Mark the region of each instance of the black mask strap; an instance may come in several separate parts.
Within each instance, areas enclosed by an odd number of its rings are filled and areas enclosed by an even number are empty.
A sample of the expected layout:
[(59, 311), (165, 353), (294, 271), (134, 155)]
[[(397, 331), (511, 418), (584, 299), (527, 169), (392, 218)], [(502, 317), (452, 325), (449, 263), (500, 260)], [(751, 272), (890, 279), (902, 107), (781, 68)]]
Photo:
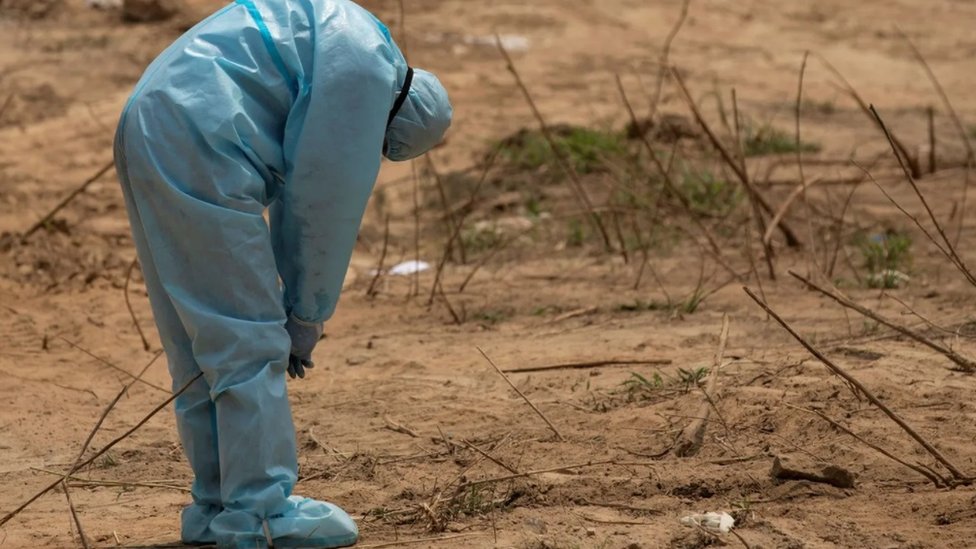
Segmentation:
[(408, 97), (414, 74), (414, 69), (408, 66), (403, 85), (399, 94), (394, 103), (389, 115), (387, 126), (388, 129), (396, 117)]

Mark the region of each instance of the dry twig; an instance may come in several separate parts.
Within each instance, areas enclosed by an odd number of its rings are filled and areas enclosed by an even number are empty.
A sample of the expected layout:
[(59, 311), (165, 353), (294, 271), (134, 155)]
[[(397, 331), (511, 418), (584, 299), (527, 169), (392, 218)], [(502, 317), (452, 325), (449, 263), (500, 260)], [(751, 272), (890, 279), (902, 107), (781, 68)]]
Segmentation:
[(39, 229), (43, 227), (54, 218), (55, 215), (59, 212), (78, 196), (84, 192), (90, 185), (99, 179), (114, 167), (114, 161), (109, 161), (93, 175), (86, 180), (55, 206), (52, 210), (33, 225), (21, 236), (21, 241), (24, 242)]
[(480, 535), (476, 533), (470, 534), (463, 534), (439, 537), (426, 538), (411, 540), (406, 540), (359, 546), (360, 549), (376, 549), (412, 545), (436, 543), (438, 542), (456, 540), (463, 538), (468, 538)]
[[(823, 56), (817, 55), (826, 68), (840, 81), (844, 89), (858, 105), (862, 112), (872, 120), (877, 121), (873, 115), (870, 106), (863, 99), (850, 82)], [(908, 162), (914, 177), (921, 177), (921, 172), (917, 157), (909, 153), (909, 149), (904, 145), (902, 141), (892, 134), (891, 137), (892, 146), (896, 149), (896, 156)]]
[[(455, 213), (448, 203), (447, 196), (447, 192), (441, 175), (434, 162), (432, 155), (428, 152), (424, 157), (426, 159), (428, 168), (434, 179), (442, 205), (444, 212), (444, 220), (447, 225), (448, 229), (446, 233), (452, 235), (461, 230), (461, 221), (455, 218)], [(466, 247), (463, 240), (457, 242), (460, 260), (462, 264), (467, 263), (467, 256)], [(449, 243), (446, 251), (450, 252), (454, 243), (454, 239)]]
[[(655, 91), (651, 101), (651, 106), (648, 121), (652, 123), (657, 111), (661, 100), (664, 84), (667, 74), (667, 69), (669, 65), (670, 54), (673, 43), (681, 30), (687, 19), (690, 6), (692, 0), (685, 0), (683, 1), (679, 17), (666, 38), (659, 59), (659, 69)], [(634, 119), (635, 129), (639, 130), (636, 123)]]
[(384, 416), (384, 420), (386, 424), (386, 428), (390, 430), (398, 433), (405, 434), (413, 438), (420, 438), (420, 436), (417, 432), (410, 428), (393, 420), (387, 416)]
[(670, 359), (607, 359), (601, 360), (564, 363), (540, 366), (519, 368), (505, 369), (501, 372), (508, 373), (528, 373), (561, 370), (573, 370), (598, 368), (607, 366), (630, 365), (669, 365), (674, 362)]
[(501, 151), (501, 147), (496, 147), (488, 157), (480, 178), (471, 193), (468, 200), (460, 210), (460, 217), (455, 223), (436, 269), (434, 279), (427, 305), (432, 305), (437, 292), (440, 288), (443, 271), (450, 256), (453, 245), (458, 242), (465, 222), (470, 214), (484, 184)]
[(385, 262), (388, 250), (390, 231), (390, 218), (388, 214), (385, 219), (383, 243), (380, 257), (372, 279), (366, 293), (367, 297), (372, 298), (376, 296), (379, 292), (377, 288), (379, 282), (382, 277), (385, 266)]
[(905, 326), (900, 325), (859, 304), (835, 291), (831, 291), (790, 270), (789, 274), (803, 283), (809, 288), (818, 292), (830, 298), (839, 304), (900, 333), (920, 343), (945, 356), (957, 365), (960, 371), (971, 373), (976, 372), (976, 363), (966, 358), (949, 348), (944, 346)]
[[(762, 238), (762, 242), (767, 245), (771, 242), (778, 225), (788, 212), (793, 203), (798, 198), (805, 195), (807, 190), (822, 181), (819, 179), (814, 179), (808, 183), (804, 180), (799, 183), (791, 192), (783, 202), (767, 226), (766, 231)], [(808, 215), (812, 215), (808, 207)], [(803, 202), (806, 203), (805, 197)], [(812, 230), (808, 231), (812, 234)]]
[[(695, 212), (688, 198), (673, 179), (670, 172), (662, 163), (647, 137), (644, 133), (639, 132), (639, 138), (643, 144), (652, 163), (661, 177), (670, 194), (677, 198), (684, 212), (701, 232), (708, 242), (714, 254), (721, 254), (721, 248), (712, 233)], [(639, 121), (623, 86), (621, 78), (617, 74), (616, 79), (618, 89), (632, 123), (637, 126)]]
[(62, 480), (61, 487), (65, 496), (73, 522), (77, 530), (81, 544), (84, 549), (91, 549), (87, 538), (85, 534), (76, 509), (72, 500), (69, 489), (66, 482)]
[(712, 405), (709, 395), (715, 394), (715, 390), (722, 366), (730, 328), (730, 319), (726, 314), (723, 318), (723, 323), (719, 340), (719, 345), (713, 361), (713, 366), (709, 378), (704, 399), (695, 415), (695, 419), (691, 421), (679, 435), (674, 445), (675, 454), (681, 457), (694, 457), (700, 450), (703, 442)]
[(803, 201), (806, 211), (806, 220), (809, 245), (808, 256), (811, 262), (811, 272), (814, 268), (819, 269), (817, 262), (817, 251), (812, 222), (813, 213), (808, 200), (807, 191), (807, 181), (804, 169), (803, 152), (803, 146), (801, 136), (802, 104), (804, 85), (804, 80), (810, 52), (805, 50), (799, 73), (797, 97), (795, 105), (795, 140), (796, 158)]
[(611, 250), (612, 246), (608, 232), (596, 210), (579, 177), (572, 165), (566, 158), (563, 150), (556, 141), (516, 68), (512, 59), (503, 44), (500, 37), (496, 34), (496, 44), (499, 51), (505, 59), (508, 69), (514, 77), (518, 86), (530, 107), (539, 125), (544, 138), (552, 150), (554, 157), (562, 170), (566, 173), (570, 181), (572, 190), (583, 208), (588, 212), (591, 223), (600, 234), (607, 250)]
[[(67, 474), (70, 475), (89, 465), (138, 430), (162, 410), (191, 387), (193, 383), (202, 378), (202, 372), (190, 380), (178, 391), (174, 393), (156, 407), (133, 427), (107, 444), (100, 450), (86, 460), (74, 466)], [(35, 501), (61, 484), (63, 480), (59, 479), (43, 489), (0, 519), (0, 528)]]
[(954, 124), (967, 151), (968, 160), (972, 161), (976, 159), (976, 152), (971, 142), (970, 135), (952, 103), (947, 93), (924, 56), (911, 39), (900, 28), (896, 28), (899, 35), (908, 45), (919, 63), (923, 68), (949, 114), (952, 119)]
[(585, 498), (582, 498), (581, 502), (586, 505), (598, 507), (603, 507), (611, 509), (616, 509), (639, 513), (643, 513), (655, 515), (664, 514), (660, 510), (643, 507), (639, 507), (626, 504), (611, 502), (606, 502), (592, 501)]
[(600, 308), (597, 306), (590, 306), (566, 312), (559, 315), (549, 320), (546, 324), (553, 324), (582, 316), (586, 316), (598, 312)]
[[(420, 264), (420, 241), (421, 237), (420, 206), (420, 180), (417, 171), (416, 164), (416, 160), (411, 160), (411, 169), (413, 177), (412, 195), (413, 205), (413, 218), (414, 232), (413, 237), (415, 266)], [(419, 295), (420, 287), (420, 269), (414, 269), (411, 279), (411, 286), (407, 296), (410, 298)]]
[[(93, 358), (103, 364), (123, 374), (129, 378), (135, 381), (164, 393), (169, 394), (171, 391), (150, 382), (146, 381), (109, 361), (92, 353), (78, 345), (63, 337), (59, 338), (76, 349)], [(163, 353), (159, 351), (152, 361), (154, 361)]]
[(924, 476), (935, 484), (936, 487), (942, 487), (950, 484), (947, 480), (924, 468), (909, 463), (901, 459), (879, 446), (866, 440), (835, 420), (816, 410), (808, 409), (785, 403), (789, 407), (809, 414), (816, 415), (834, 427), (874, 450), (894, 461)]
[(131, 263), (127, 271), (126, 277), (123, 290), (124, 292), (124, 300), (133, 323), (142, 341), (143, 345), (145, 351), (150, 351), (151, 347), (149, 342), (139, 323), (132, 306), (129, 295), (129, 286), (134, 269), (138, 266), (139, 262), (138, 257), (135, 257)]
[(486, 479), (470, 481), (462, 485), (462, 488), (466, 488), (509, 481), (549, 473), (567, 472), (572, 470), (603, 465), (619, 465), (642, 466), (653, 467), (655, 464), (645, 463), (622, 463), (615, 460), (608, 460), (604, 461), (598, 461), (531, 471)]
[[(916, 195), (919, 199), (940, 237), (945, 248), (939, 248), (964, 276), (971, 285), (976, 286), (976, 278), (956, 251), (954, 244), (948, 237), (931, 208), (927, 200), (916, 183), (915, 178), (909, 168), (898, 154), (894, 139), (892, 135), (877, 110), (872, 104), (870, 110), (891, 146), (908, 181)], [(926, 231), (926, 235), (938, 245), (931, 236)], [(921, 224), (916, 220), (916, 224)]]
[[(750, 181), (746, 157), (741, 138), (740, 117), (736, 91), (733, 87), (731, 94), (734, 114), (735, 144), (739, 156), (743, 184), (748, 188)], [(759, 203), (755, 195), (747, 191), (747, 195), (751, 207), (752, 219), (756, 225), (758, 235), (763, 235), (766, 231), (766, 223)], [(760, 238), (760, 244), (764, 252), (764, 257), (770, 279), (775, 281), (776, 277), (774, 261), (774, 250), (770, 241)]]
[[(706, 134), (710, 142), (724, 160), (728, 164), (747, 191), (766, 213), (773, 216), (774, 210), (751, 181), (747, 172), (732, 156), (715, 134), (702, 115), (677, 69), (671, 67), (671, 74), (678, 85), (682, 95), (689, 107), (696, 121)], [(800, 242), (790, 227), (783, 223), (779, 223), (779, 229), (785, 236), (788, 247), (800, 247)]]
[(397, 42), (406, 59), (408, 56), (408, 46), (406, 24), (406, 15), (405, 4), (403, 0), (398, 0), (399, 24), (400, 35)]
[(746, 293), (809, 352), (821, 362), (832, 372), (854, 387), (912, 438), (949, 471), (957, 481), (966, 482), (972, 482), (972, 478), (966, 476), (931, 444), (857, 379), (832, 361), (799, 334), (767, 304), (758, 297), (748, 288), (743, 287)]
[[(435, 512), (441, 503), (452, 500), (463, 493), (463, 487), (459, 487), (452, 498), (445, 499), (444, 496), (448, 489), (456, 485), (464, 479), (470, 471), (477, 467), (484, 461), (489, 459), (496, 463), (502, 465), (501, 462), (475, 446), (465, 441), (466, 446), (474, 449), (482, 455), (481, 459), (476, 461), (467, 467), (452, 480), (446, 484), (438, 491), (433, 496), (429, 503), (423, 503), (419, 506), (422, 514), (426, 516), (430, 524), (430, 529), (436, 531), (442, 531), (444, 526), (444, 520)], [(441, 439), (450, 446), (450, 452), (452, 452), (456, 444), (450, 441), (441, 433)], [(495, 448), (503, 444), (509, 435), (507, 433), (495, 446)], [(508, 470), (512, 469), (506, 465), (503, 465)]]
[[(119, 487), (123, 488), (136, 487), (155, 489), (164, 489), (188, 493), (192, 490), (183, 486), (177, 486), (160, 481), (118, 481), (99, 479), (93, 479), (85, 478), (69, 474), (68, 479), (70, 487)], [(31, 467), (31, 470), (56, 476), (63, 477), (63, 473), (36, 467)]]
[(505, 374), (480, 347), (476, 348), (492, 367), (506, 382), (535, 412), (548, 426), (553, 431), (558, 441), (565, 441), (565, 439), (549, 419), (535, 405)]
[(466, 440), (462, 440), (462, 443), (466, 446), (497, 465), (514, 474), (521, 474), (518, 470), (495, 457), (470, 442)]

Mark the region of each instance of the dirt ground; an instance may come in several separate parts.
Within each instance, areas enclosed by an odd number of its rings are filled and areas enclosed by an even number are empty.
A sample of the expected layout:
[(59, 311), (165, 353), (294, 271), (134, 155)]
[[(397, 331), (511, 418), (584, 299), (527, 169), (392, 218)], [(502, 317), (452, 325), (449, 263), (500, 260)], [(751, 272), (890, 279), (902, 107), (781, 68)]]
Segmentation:
[[(628, 548), (739, 546), (774, 548), (976, 548), (976, 486), (938, 487), (808, 412), (818, 411), (912, 463), (947, 471), (874, 406), (827, 370), (748, 298), (741, 287), (759, 288), (748, 258), (761, 251), (728, 231), (721, 232), (722, 255), (736, 279), (702, 253), (693, 230), (650, 253), (651, 274), (634, 290), (640, 260), (602, 252), (595, 241), (576, 248), (530, 240), (488, 259), (461, 293), (458, 289), (475, 265), (447, 263), (443, 285), (447, 298), (426, 306), (433, 272), (419, 276), (420, 295), (411, 299), (411, 277), (384, 277), (367, 297), (383, 241), (383, 218), (391, 216), (388, 265), (414, 257), (412, 164), (385, 163), (339, 309), (314, 357), (319, 365), (308, 379), (289, 383), (300, 448), (300, 494), (337, 502), (360, 520), (364, 547), (413, 542), (413, 547)], [(138, 271), (127, 294), (151, 347), (145, 351), (125, 303), (126, 272), (135, 255), (115, 174), (109, 171), (24, 243), (17, 237), (111, 159), (112, 133), (123, 101), (148, 61), (188, 26), (222, 3), (189, 0), (174, 19), (157, 23), (123, 23), (117, 9), (93, 9), (80, 1), (0, 1), (0, 258), (0, 513), (9, 512), (69, 468), (99, 415), (128, 380), (160, 350)], [(958, 0), (694, 1), (670, 55), (710, 121), (717, 124), (716, 92), (728, 108), (731, 88), (748, 116), (791, 131), (802, 52), (812, 52), (806, 72), (803, 134), (823, 149), (811, 157), (807, 178), (841, 179), (858, 175), (849, 158), (871, 166), (882, 184), (912, 215), (925, 215), (889, 154), (885, 140), (827, 70), (821, 56), (838, 68), (923, 160), (928, 158), (926, 108), (934, 106), (940, 170), (919, 180), (937, 215), (954, 229), (962, 210), (964, 149), (955, 127), (897, 29), (904, 31), (923, 51), (963, 120), (976, 121), (975, 4)], [(656, 83), (660, 50), (682, 7), (678, 0), (405, 1), (406, 24), (400, 27), (396, 1), (374, 0), (365, 4), (390, 23), (413, 63), (439, 73), (452, 95), (457, 118), (446, 144), (432, 153), (440, 172), (457, 174), (480, 162), (490, 144), (536, 122), (493, 43), (499, 32), (543, 114), (549, 122), (620, 128), (628, 119), (613, 77), (617, 73), (642, 116)], [(976, 379), (933, 350), (840, 307), (786, 275), (787, 268), (807, 273), (811, 255), (785, 247), (777, 236), (776, 281), (759, 265), (764, 299), (799, 331), (900, 415), (965, 475), (976, 475)], [(69, 485), (80, 521), (94, 546), (154, 546), (178, 541), (178, 512), (188, 499), (189, 474), (168, 408), (83, 471)], [(976, 357), (975, 288), (870, 184), (860, 185), (847, 210), (840, 207), (853, 187), (841, 181), (811, 188), (810, 198), (823, 212), (869, 232), (895, 228), (913, 236), (909, 283), (884, 292), (861, 285), (859, 250), (845, 239), (835, 280), (849, 296), (965, 355)], [(0, 547), (80, 547), (63, 492), (48, 493), (0, 529)], [(89, 452), (102, 449), (168, 397), (169, 378), (160, 358), (106, 419)], [(829, 464), (857, 475), (854, 487), (840, 488), (808, 480), (773, 480), (769, 474), (776, 455), (803, 462), (815, 472)], [(442, 219), (431, 178), (421, 178), (421, 259), (436, 263), (443, 247)], [(791, 157), (750, 160), (751, 173), (772, 175), (763, 192), (776, 206), (785, 200), (798, 173)], [(617, 360), (644, 362), (508, 375), (559, 432), (559, 437), (489, 365), (479, 347), (502, 369)], [(679, 522), (688, 513), (729, 511), (737, 520), (736, 534), (711, 537)], [(673, 442), (704, 405), (710, 416), (700, 454), (678, 458)], [(707, 297), (693, 312), (653, 305), (694, 294), (703, 261), (708, 263)], [(960, 254), (973, 263), (976, 231), (971, 215), (963, 219)], [(687, 118), (688, 109), (669, 82), (660, 110)], [(731, 326), (718, 380), (713, 366), (725, 315)], [(798, 205), (787, 220), (806, 241), (807, 225)]]

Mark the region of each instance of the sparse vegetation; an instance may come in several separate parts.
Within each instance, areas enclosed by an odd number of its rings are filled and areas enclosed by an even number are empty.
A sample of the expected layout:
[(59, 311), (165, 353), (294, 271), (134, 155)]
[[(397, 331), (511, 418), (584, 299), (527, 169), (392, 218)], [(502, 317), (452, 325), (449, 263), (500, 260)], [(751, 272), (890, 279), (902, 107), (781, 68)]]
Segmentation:
[(112, 453), (106, 453), (97, 463), (97, 467), (102, 469), (115, 467), (119, 465), (118, 461)]
[(678, 317), (685, 314), (694, 314), (708, 296), (703, 284), (700, 284), (687, 296), (681, 302), (669, 302), (653, 300), (647, 301), (639, 299), (617, 305), (616, 309), (621, 312), (667, 311), (673, 317)]
[[(602, 170), (605, 160), (619, 158), (627, 154), (626, 143), (622, 136), (615, 132), (579, 126), (559, 125), (551, 128), (553, 138), (559, 150), (578, 173), (585, 174)], [(541, 131), (524, 129), (500, 143), (501, 159), (510, 166), (526, 170), (535, 170), (545, 166), (553, 167), (558, 166), (554, 151)]]
[[(797, 152), (797, 143), (794, 135), (767, 124), (763, 124), (756, 127), (747, 125), (743, 139), (744, 153), (748, 156), (758, 156), (792, 154)], [(801, 142), (800, 151), (808, 153), (818, 153), (822, 148), (819, 143), (810, 142)]]
[(472, 314), (471, 318), (476, 321), (489, 325), (494, 325), (505, 321), (513, 317), (515, 313), (515, 311), (511, 309), (500, 308), (496, 309), (490, 308), (478, 311)]
[(866, 280), (868, 287), (890, 289), (901, 287), (909, 281), (908, 272), (910, 267), (912, 239), (905, 233), (894, 230), (890, 230), (880, 234), (870, 235), (860, 235), (856, 238), (855, 243), (862, 257), (863, 267), (867, 273)]
[(461, 231), (461, 240), (465, 248), (468, 252), (475, 253), (481, 252), (493, 248), (501, 242), (503, 238), (502, 233), (495, 226), (476, 226), (474, 227), (467, 227)]
[(534, 316), (545, 316), (551, 314), (557, 314), (563, 312), (563, 307), (556, 305), (547, 305), (538, 307), (532, 310), (531, 315)]
[(456, 512), (467, 516), (478, 516), (489, 512), (495, 505), (492, 499), (492, 492), (484, 487), (478, 486), (470, 486), (457, 498), (455, 508)]
[(708, 375), (709, 369), (705, 367), (700, 367), (693, 369), (679, 368), (678, 371), (679, 380), (683, 385), (686, 392), (699, 385), (704, 378)]
[(707, 295), (703, 285), (700, 285), (682, 301), (678, 310), (682, 313), (687, 314), (694, 314), (703, 302)]
[(623, 382), (623, 384), (631, 400), (646, 398), (656, 393), (665, 386), (662, 376), (656, 371), (650, 379), (636, 372), (632, 372), (630, 378)]
[(683, 191), (696, 211), (707, 214), (722, 216), (735, 209), (740, 203), (742, 196), (739, 185), (733, 184), (709, 170), (704, 168), (689, 168), (684, 171), (681, 185)]
[(568, 222), (568, 233), (566, 239), (567, 246), (572, 247), (582, 247), (585, 242), (588, 232), (582, 220), (578, 219), (573, 219)]

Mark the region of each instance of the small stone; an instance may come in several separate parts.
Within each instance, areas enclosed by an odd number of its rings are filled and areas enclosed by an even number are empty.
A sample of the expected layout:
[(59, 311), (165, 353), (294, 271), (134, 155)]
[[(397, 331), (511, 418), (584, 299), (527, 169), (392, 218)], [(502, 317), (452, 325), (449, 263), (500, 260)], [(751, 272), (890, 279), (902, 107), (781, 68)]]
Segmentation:
[(586, 528), (586, 535), (589, 537), (595, 537), (597, 534), (596, 530), (593, 528)]
[(354, 356), (346, 358), (346, 364), (350, 366), (357, 366), (363, 364), (368, 361), (368, 358), (363, 356)]
[(827, 483), (840, 488), (854, 488), (855, 484), (855, 475), (846, 469), (833, 465), (828, 465), (822, 469), (822, 477)]
[(776, 456), (770, 472), (771, 477), (777, 480), (803, 480), (831, 485), (843, 489), (855, 488), (855, 475), (846, 469), (835, 465), (826, 465), (814, 464), (811, 460), (795, 456)]

